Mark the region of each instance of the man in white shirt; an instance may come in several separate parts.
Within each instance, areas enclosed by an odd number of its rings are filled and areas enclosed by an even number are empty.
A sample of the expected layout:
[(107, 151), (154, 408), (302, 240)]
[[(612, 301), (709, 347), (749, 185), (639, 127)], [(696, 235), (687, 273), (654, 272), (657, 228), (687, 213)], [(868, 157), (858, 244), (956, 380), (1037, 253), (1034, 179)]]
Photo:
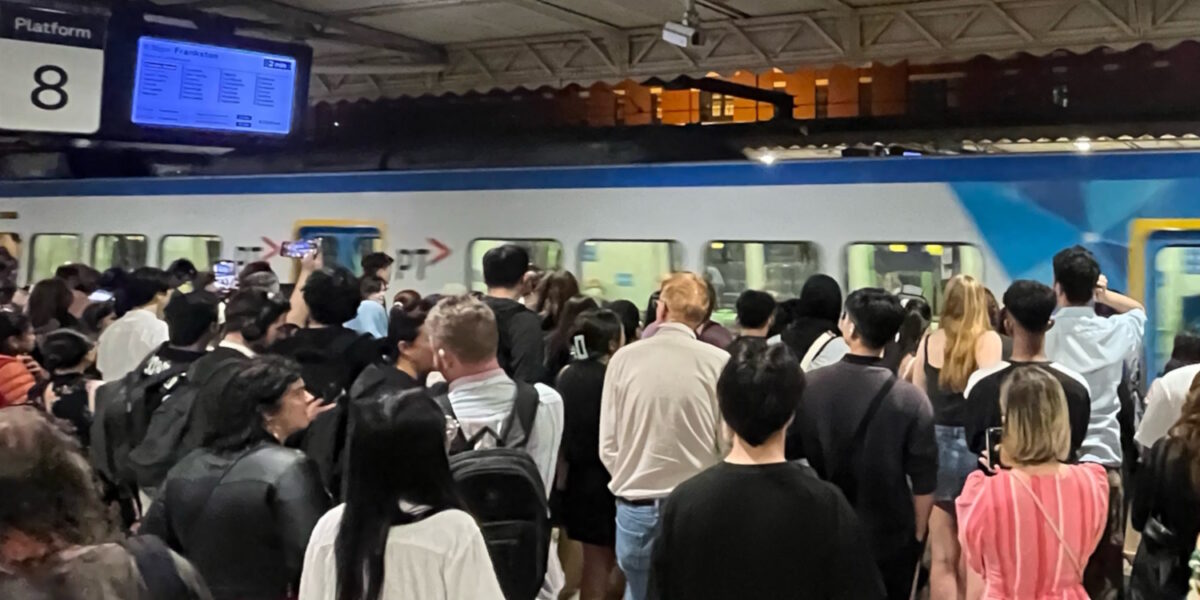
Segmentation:
[(600, 459), (613, 477), (609, 487), (617, 498), (616, 552), (618, 563), (627, 578), (626, 600), (642, 600), (647, 597), (651, 557), (660, 504), (680, 483), (721, 461), (730, 444), (724, 438), (715, 385), (730, 355), (726, 351), (698, 340), (695, 331), (708, 318), (709, 300), (705, 281), (693, 273), (679, 273), (664, 282), (658, 302), (656, 323), (663, 323), (653, 336), (619, 350), (609, 363), (602, 392), (600, 426)]
[(128, 310), (101, 334), (97, 348), (97, 367), (105, 381), (113, 381), (121, 378), (136, 368), (147, 356), (168, 340), (169, 335), (168, 326), (161, 318), (169, 296), (170, 287), (168, 275), (160, 269), (143, 266), (132, 273), (123, 288), (123, 301)]
[[(426, 322), (434, 354), (435, 366), (449, 384), (448, 398), (464, 434), (469, 438), (486, 427), (504, 436), (503, 425), (513, 408), (517, 385), (501, 368), (497, 357), (499, 337), (495, 314), (486, 304), (468, 295), (445, 298), (429, 313)], [(559, 449), (564, 431), (564, 410), (561, 396), (551, 388), (542, 384), (535, 384), (540, 400), (524, 450), (531, 456), (539, 471), (547, 494), (552, 490)], [(545, 581), (539, 597), (548, 600), (555, 599), (565, 583), (565, 578), (552, 543)]]
[[(1118, 598), (1123, 582), (1124, 506), (1123, 497), (1121, 432), (1118, 417), (1120, 410), (1119, 388), (1127, 359), (1141, 344), (1147, 317), (1143, 306), (1137, 301), (1107, 289), (1107, 279), (1101, 275), (1099, 265), (1093, 255), (1083, 247), (1077, 246), (1060, 251), (1054, 258), (1053, 264), (1059, 309), (1054, 318), (1054, 326), (1046, 334), (1046, 356), (1083, 376), (1091, 393), (1091, 410), (1087, 435), (1080, 450), (1080, 462), (1096, 462), (1107, 468), (1109, 484), (1109, 515), (1104, 538), (1088, 563), (1084, 578), (1084, 586), (1092, 599)], [(1116, 314), (1108, 318), (1097, 316), (1093, 303), (1110, 307)]]

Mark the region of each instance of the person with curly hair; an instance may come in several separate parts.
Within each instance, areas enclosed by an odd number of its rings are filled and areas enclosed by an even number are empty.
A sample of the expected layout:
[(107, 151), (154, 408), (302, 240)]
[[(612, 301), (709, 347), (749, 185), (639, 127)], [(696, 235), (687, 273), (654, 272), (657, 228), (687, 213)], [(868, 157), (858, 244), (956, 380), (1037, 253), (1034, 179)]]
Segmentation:
[(39, 600), (211, 600), (206, 585), (189, 563), (154, 539), (120, 540), (111, 525), (98, 493), (96, 480), (75, 439), (34, 407), (15, 407), (0, 410), (0, 497), (0, 598)]

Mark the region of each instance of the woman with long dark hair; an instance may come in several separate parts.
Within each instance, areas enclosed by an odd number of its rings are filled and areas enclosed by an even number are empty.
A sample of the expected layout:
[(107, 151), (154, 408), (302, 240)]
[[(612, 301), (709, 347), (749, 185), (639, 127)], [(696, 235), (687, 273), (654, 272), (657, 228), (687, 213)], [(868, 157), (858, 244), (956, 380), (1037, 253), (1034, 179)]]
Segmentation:
[(349, 442), (351, 456), (361, 457), (348, 465), (346, 502), (325, 514), (316, 526), (306, 551), (299, 600), (487, 600), (504, 598), (479, 529), (457, 497), (446, 451), (447, 429), (444, 413), (424, 389), (412, 389), (399, 394), (388, 392), (370, 402), (356, 404), (356, 426)]
[(1200, 531), (1200, 375), (1193, 380), (1179, 418), (1166, 436), (1155, 443), (1143, 462), (1133, 497), (1131, 519), (1133, 527), (1143, 534), (1134, 560), (1130, 588), (1134, 600), (1155, 599), (1183, 599), (1187, 593), (1190, 573), (1188, 560)]
[(932, 321), (931, 307), (924, 298), (910, 298), (904, 303), (905, 309), (905, 318), (897, 335), (897, 339), (885, 346), (883, 365), (889, 368), (901, 378), (912, 382), (912, 366), (921, 342), (925, 335)]
[(307, 393), (299, 365), (290, 359), (270, 355), (255, 357), (238, 368), (225, 395), (198, 398), (194, 409), (206, 426), (201, 448), (190, 453), (170, 470), (142, 524), (140, 533), (156, 535), (197, 566), (217, 600), (282, 600), (294, 597), (307, 542), (316, 523), (331, 505), (314, 461), (300, 451), (285, 447), (283, 442), (308, 427), (314, 418), (334, 405), (324, 405)]
[(616, 567), (615, 546), (616, 499), (608, 488), (610, 476), (599, 457), (600, 404), (607, 364), (612, 356), (626, 341), (624, 323), (616, 313), (610, 310), (589, 310), (580, 315), (571, 330), (574, 349), (573, 361), (559, 374), (555, 388), (563, 395), (565, 428), (562, 449), (563, 464), (566, 470), (562, 502), (563, 519), (567, 536), (583, 544), (583, 568), (580, 596), (581, 600), (601, 600), (608, 597), (609, 576)]
[(78, 328), (79, 322), (69, 311), (74, 300), (73, 294), (65, 281), (53, 278), (40, 281), (33, 286), (26, 307), (26, 311), (37, 334), (42, 335), (60, 328)]
[(551, 272), (543, 277), (538, 284), (536, 292), (537, 301), (536, 305), (532, 307), (542, 320), (542, 327), (544, 331), (552, 331), (558, 327), (559, 319), (566, 307), (569, 300), (581, 294), (578, 282), (574, 275), (567, 270)]
[(586, 311), (598, 309), (599, 305), (594, 298), (584, 296), (576, 296), (568, 300), (560, 313), (558, 323), (554, 330), (546, 336), (545, 367), (545, 384), (552, 385), (560, 371), (571, 361), (571, 331), (578, 316)]

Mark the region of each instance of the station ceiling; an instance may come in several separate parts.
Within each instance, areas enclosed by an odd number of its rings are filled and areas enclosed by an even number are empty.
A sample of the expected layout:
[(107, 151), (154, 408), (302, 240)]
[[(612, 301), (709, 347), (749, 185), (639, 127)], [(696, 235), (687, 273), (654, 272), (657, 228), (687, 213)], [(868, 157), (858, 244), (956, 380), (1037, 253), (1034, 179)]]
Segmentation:
[(979, 55), (1007, 56), (1020, 52), (1042, 54), (1060, 50), (1082, 52), (1103, 46), (1121, 50), (1146, 42), (1162, 47), (1200, 37), (1200, 0), (694, 0), (705, 39), (701, 45), (680, 49), (661, 40), (663, 23), (682, 19), (686, 0), (155, 0), (161, 5), (182, 5), (273, 25), (314, 46), (315, 58), (311, 94), (313, 102), (581, 84), (725, 73), (847, 64), (960, 61)]

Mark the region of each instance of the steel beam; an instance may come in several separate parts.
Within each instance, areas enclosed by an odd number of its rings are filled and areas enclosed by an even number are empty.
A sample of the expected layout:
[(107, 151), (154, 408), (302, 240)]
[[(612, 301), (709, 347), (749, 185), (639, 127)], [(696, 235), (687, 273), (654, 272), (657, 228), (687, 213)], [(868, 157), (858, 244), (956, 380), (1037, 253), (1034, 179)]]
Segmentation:
[[(448, 45), (447, 69), (438, 75), (395, 75), (382, 80), (381, 91), (364, 78), (352, 78), (334, 94), (313, 89), (313, 99), (456, 92), (502, 88), (553, 86), (659, 78), (670, 79), (681, 75), (701, 77), (710, 72), (729, 74), (737, 70), (764, 72), (775, 66), (784, 70), (874, 61), (919, 63), (966, 60), (982, 54), (1000, 57), (1022, 52), (1042, 54), (1060, 50), (1083, 52), (1099, 47), (1124, 49), (1148, 42), (1165, 46), (1200, 37), (1200, 0), (956, 0), (925, 0), (852, 8), (852, 0), (826, 1), (810, 11), (749, 18), (702, 22), (706, 45), (682, 49), (663, 42), (659, 25), (626, 30), (615, 36), (605, 26), (582, 32)], [(502, 0), (523, 4), (535, 0)], [(340, 62), (358, 62), (343, 55)]]

